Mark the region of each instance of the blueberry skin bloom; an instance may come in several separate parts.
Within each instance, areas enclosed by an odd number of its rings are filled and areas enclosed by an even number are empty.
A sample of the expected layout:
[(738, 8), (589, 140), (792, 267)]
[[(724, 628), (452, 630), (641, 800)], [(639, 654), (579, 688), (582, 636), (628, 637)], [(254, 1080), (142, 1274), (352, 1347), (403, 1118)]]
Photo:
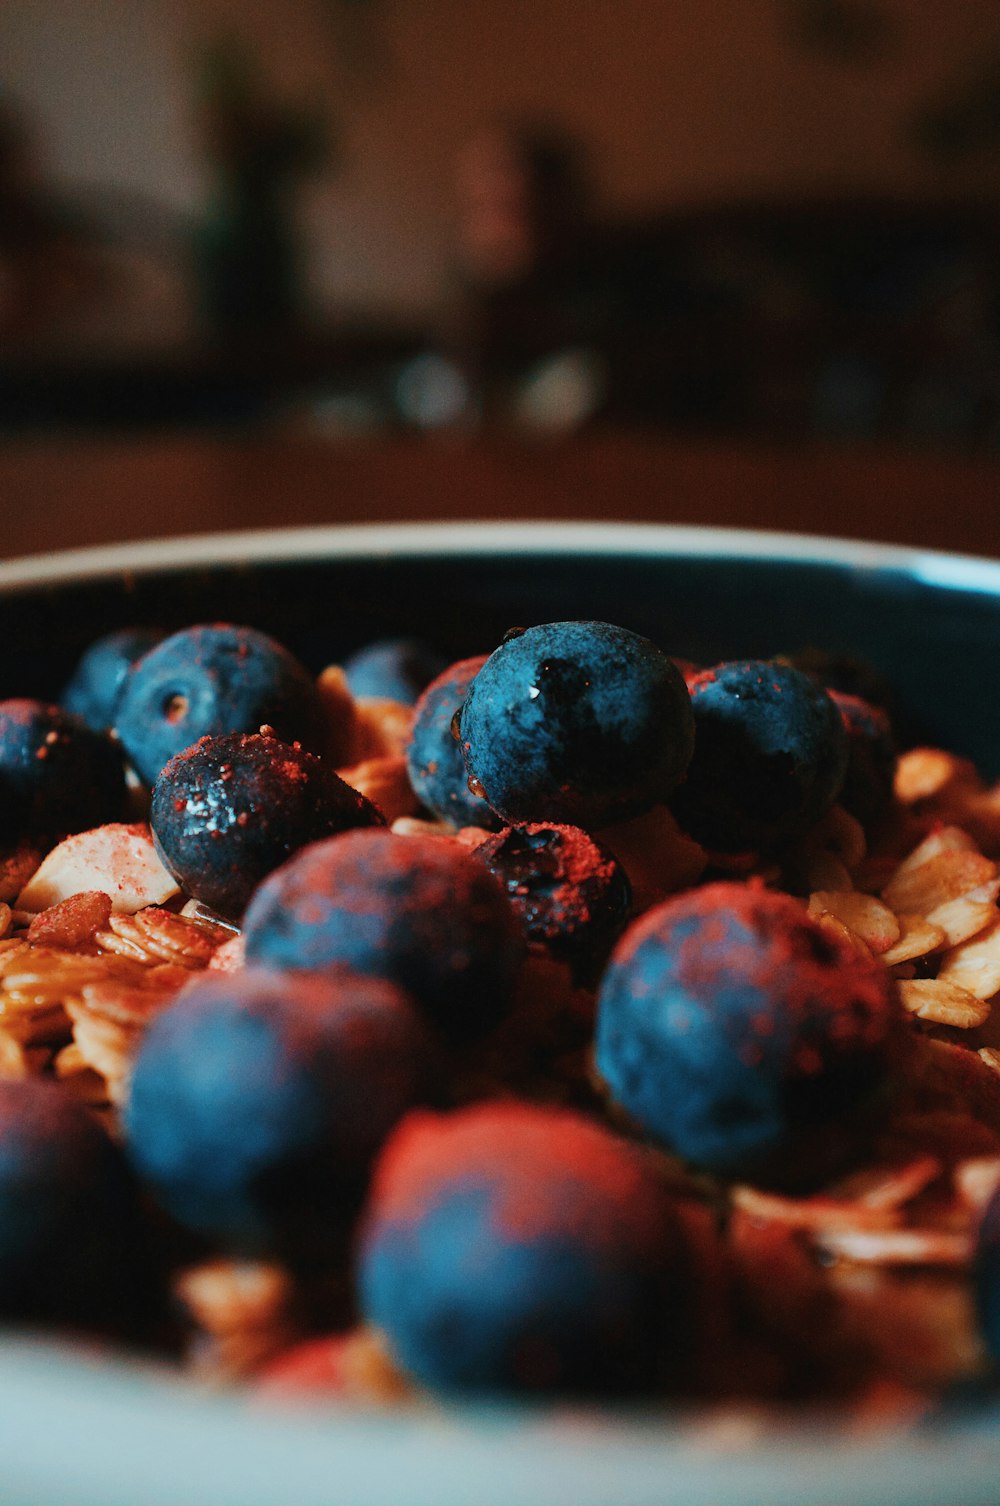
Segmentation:
[(15, 841), (24, 838), (56, 838), (123, 818), (126, 799), (124, 767), (119, 749), (107, 736), (92, 731), (81, 719), (54, 705), (23, 698), (0, 701), (0, 841)]
[(430, 683), (416, 703), (413, 726), (407, 752), (408, 774), (412, 788), (423, 805), (433, 814), (453, 828), (473, 826), (495, 831), (502, 823), (484, 799), (471, 792), (461, 746), (453, 731), (453, 723), (475, 677), (488, 658), (482, 655), (458, 661), (446, 669)]
[(0, 1316), (19, 1321), (48, 1321), (134, 1336), (156, 1317), (157, 1285), (150, 1262), (134, 1178), (120, 1150), (86, 1110), (53, 1082), (38, 1077), (20, 1080), (0, 1080)]
[(471, 780), (507, 824), (550, 821), (591, 830), (638, 815), (667, 798), (687, 766), (692, 751), (693, 727), (689, 698), (681, 673), (656, 644), (624, 628), (600, 622), (559, 622), (534, 627), (507, 639), (492, 655), (472, 683), (460, 715), (461, 742)]
[(520, 928), (504, 892), (491, 874), (458, 844), (448, 838), (396, 836), (387, 831), (359, 829), (305, 847), (259, 886), (244, 916), (247, 961), (271, 967), (315, 970), (342, 965), (369, 976), (389, 978), (411, 993), (427, 1016), (461, 1040), (485, 1032), (506, 1012), (523, 951)]
[(154, 784), (149, 820), (160, 856), (182, 889), (230, 920), (239, 920), (257, 884), (307, 843), (353, 827), (385, 824), (375, 805), (353, 789), (316, 755), (267, 735), (239, 734), (204, 738), (169, 761)]
[(362, 1311), (385, 1335), (397, 1362), (421, 1383), (439, 1391), (569, 1393), (609, 1396), (650, 1392), (682, 1368), (691, 1326), (692, 1301), (688, 1255), (675, 1210), (644, 1151), (570, 1111), (511, 1102), (479, 1105), (445, 1116), (410, 1114), (387, 1142), (377, 1166), (361, 1231), (358, 1278)]
[(848, 942), (827, 934), (795, 899), (760, 886), (715, 882), (664, 902), (630, 926), (613, 954), (598, 995), (595, 1063), (614, 1100), (659, 1144), (706, 1171), (775, 1186), (810, 1186), (850, 1161), (884, 1109), (906, 1037), (894, 980), (880, 961), (859, 956)]
[(178, 1221), (236, 1251), (315, 1259), (326, 1257), (359, 1199), (374, 1152), (399, 1117), (426, 1094), (434, 1066), (429, 1036), (410, 1000), (390, 983), (348, 975), (281, 975), (248, 969), (230, 974), (201, 975), (149, 1026), (136, 1059), (124, 1119), (126, 1149), (139, 1173)]
[(252, 628), (222, 624), (194, 626), (166, 638), (135, 664), (125, 681), (115, 726), (129, 760), (145, 783), (151, 787), (169, 759), (201, 738), (235, 732), (257, 732), (266, 724), (288, 743), (297, 740), (314, 752), (322, 748), (322, 718), (320, 698), (311, 674), (280, 643)]
[(829, 809), (841, 789), (847, 765), (847, 734), (840, 714), (828, 693), (806, 674), (777, 661), (749, 660), (724, 662), (694, 677), (689, 686), (695, 726), (694, 752), (685, 779), (671, 800), (671, 808), (681, 827), (710, 851), (728, 853), (774, 846), (803, 834)]
[(92, 643), (81, 657), (61, 696), (61, 703), (66, 710), (81, 717), (93, 731), (106, 732), (114, 725), (119, 698), (131, 666), (162, 639), (163, 633), (154, 628), (130, 627), (103, 636)]
[(349, 689), (355, 697), (389, 698), (405, 705), (414, 705), (426, 686), (447, 668), (442, 656), (420, 640), (411, 638), (379, 639), (349, 657), (343, 667)]

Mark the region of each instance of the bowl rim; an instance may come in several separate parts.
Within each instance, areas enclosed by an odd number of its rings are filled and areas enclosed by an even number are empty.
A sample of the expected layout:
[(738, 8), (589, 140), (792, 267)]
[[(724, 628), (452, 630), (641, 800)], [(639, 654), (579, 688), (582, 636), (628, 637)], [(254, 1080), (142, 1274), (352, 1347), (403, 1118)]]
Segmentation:
[(0, 560), (0, 590), (13, 591), (124, 575), (156, 574), (196, 567), (266, 564), (328, 558), (334, 560), (539, 554), (624, 555), (636, 557), (742, 558), (837, 566), (866, 571), (897, 571), (934, 586), (1000, 595), (1000, 559), (887, 543), (787, 531), (663, 523), (489, 520), (476, 522), (343, 523), (244, 530), (237, 529), (83, 547)]
[[(603, 1506), (744, 1506), (759, 1500), (782, 1506), (945, 1506), (994, 1506), (1000, 1467), (1000, 1435), (966, 1418), (923, 1432), (869, 1437), (772, 1418), (758, 1432), (750, 1422), (720, 1421), (715, 1431), (668, 1416), (558, 1409), (549, 1415), (514, 1407), (381, 1414), (323, 1410), (288, 1416), (251, 1410), (240, 1396), (206, 1396), (188, 1383), (111, 1356), (95, 1364), (66, 1346), (3, 1334), (0, 1338), (0, 1499), (8, 1506), (135, 1506), (286, 1506), (329, 1506), (334, 1497), (348, 1506), (465, 1506), (473, 1479), (478, 1506)], [(1000, 596), (1000, 560), (881, 543), (775, 531), (668, 524), (490, 521), (477, 523), (343, 524), (218, 532), (56, 551), (0, 562), (0, 591), (4, 594), (114, 577), (262, 563), (545, 555), (759, 559), (905, 574), (935, 587)]]

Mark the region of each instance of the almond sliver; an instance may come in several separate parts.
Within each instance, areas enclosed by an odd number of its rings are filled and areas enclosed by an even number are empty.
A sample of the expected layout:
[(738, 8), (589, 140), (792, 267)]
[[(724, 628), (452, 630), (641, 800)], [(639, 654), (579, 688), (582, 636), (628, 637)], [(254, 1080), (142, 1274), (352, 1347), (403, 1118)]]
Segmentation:
[(986, 1001), (980, 1000), (955, 984), (937, 979), (902, 980), (898, 985), (902, 1006), (910, 1013), (929, 1022), (965, 1029), (981, 1026), (989, 1016), (990, 1006)]
[(810, 895), (809, 908), (811, 913), (829, 913), (841, 921), (851, 931), (862, 938), (875, 955), (886, 953), (900, 937), (900, 924), (896, 914), (877, 898), (859, 891), (821, 890)]
[(939, 795), (952, 785), (978, 778), (969, 762), (941, 749), (928, 747), (921, 747), (907, 751), (898, 758), (893, 789), (897, 799), (907, 805)]

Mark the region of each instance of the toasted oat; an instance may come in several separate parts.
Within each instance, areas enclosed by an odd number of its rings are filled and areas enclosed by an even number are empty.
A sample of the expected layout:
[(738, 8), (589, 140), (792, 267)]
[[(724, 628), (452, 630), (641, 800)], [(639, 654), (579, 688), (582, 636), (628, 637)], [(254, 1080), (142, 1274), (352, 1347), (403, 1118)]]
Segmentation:
[(910, 1202), (942, 1175), (943, 1165), (939, 1158), (932, 1156), (920, 1156), (894, 1166), (877, 1165), (865, 1168), (840, 1182), (835, 1190), (837, 1198), (874, 1209), (898, 1209)]
[(30, 1046), (6, 1029), (0, 1029), (0, 1079), (19, 1079), (36, 1075), (42, 1071), (49, 1061), (50, 1053), (48, 1049)]
[(975, 1157), (959, 1163), (954, 1170), (954, 1183), (957, 1194), (978, 1218), (1000, 1184), (1000, 1157)]
[(347, 684), (345, 673), (340, 666), (332, 665), (322, 671), (316, 682), (321, 704), (324, 726), (324, 753), (335, 766), (347, 765), (358, 761), (361, 756), (357, 734), (357, 715), (356, 704)]
[(840, 805), (835, 804), (808, 834), (806, 844), (811, 851), (826, 854), (837, 859), (850, 874), (864, 862), (867, 851), (867, 841), (862, 824)]
[(952, 947), (943, 954), (937, 976), (941, 979), (954, 982), (979, 999), (992, 999), (1000, 989), (1000, 914), (972, 937)]
[(861, 1203), (855, 1199), (845, 1200), (824, 1196), (798, 1198), (786, 1197), (749, 1186), (739, 1185), (731, 1190), (732, 1205), (748, 1216), (760, 1220), (783, 1224), (793, 1229), (812, 1231), (843, 1228), (851, 1230), (883, 1230), (895, 1227), (900, 1220), (896, 1207)]
[(206, 967), (217, 947), (233, 933), (228, 929), (199, 920), (189, 919), (158, 907), (149, 907), (132, 915), (111, 915), (107, 929), (96, 933), (96, 940), (103, 950), (153, 965), (165, 961), (192, 971)]
[(882, 892), (883, 901), (896, 913), (921, 914), (941, 925), (934, 913), (951, 902), (969, 895), (998, 878), (998, 865), (974, 849), (954, 847), (938, 851), (934, 856), (916, 864), (912, 862), (913, 854), (899, 867)]
[(825, 1227), (817, 1237), (817, 1245), (824, 1255), (868, 1264), (966, 1267), (970, 1261), (972, 1250), (971, 1233), (934, 1229), (900, 1228), (891, 1229), (835, 1228)]
[(901, 928), (899, 920), (889, 907), (873, 896), (857, 891), (837, 891), (819, 890), (810, 895), (808, 909), (813, 915), (829, 914), (841, 921), (853, 934), (860, 937), (874, 955), (885, 954), (899, 940)]
[(618, 859), (628, 874), (632, 885), (633, 913), (637, 915), (669, 895), (692, 886), (700, 879), (707, 865), (707, 854), (699, 844), (682, 832), (673, 816), (665, 806), (659, 806), (633, 819), (604, 828), (597, 836)]
[(385, 758), (404, 758), (411, 737), (414, 713), (412, 707), (388, 698), (358, 697), (355, 701), (356, 714), (354, 763)]
[(337, 771), (349, 785), (374, 803), (390, 824), (401, 817), (412, 817), (419, 809), (419, 802), (410, 783), (405, 756), (394, 755), (368, 759)]
[(966, 760), (938, 748), (922, 747), (903, 752), (897, 760), (894, 783), (895, 797), (906, 806), (939, 796), (956, 784), (979, 783), (974, 767)]
[(0, 939), (7, 936), (13, 924), (13, 911), (8, 903), (0, 901)]
[(0, 855), (0, 900), (8, 904), (15, 900), (40, 864), (43, 854), (32, 846), (23, 845), (11, 851)]
[(271, 1263), (220, 1258), (181, 1271), (175, 1279), (174, 1292), (201, 1331), (201, 1340), (192, 1358), (204, 1378), (225, 1382), (254, 1373), (264, 1363), (290, 1344), (297, 1335), (291, 1316), (294, 1294), (293, 1282), (284, 1268)]
[(847, 942), (860, 956), (869, 957), (873, 954), (864, 939), (846, 925), (843, 920), (826, 910), (813, 911), (814, 917), (820, 927), (830, 935), (842, 942)]
[(979, 999), (957, 984), (939, 978), (903, 980), (899, 981), (899, 993), (904, 1008), (910, 1013), (928, 1022), (963, 1029), (974, 1028), (983, 1024), (990, 1014), (990, 1002)]
[(918, 915), (902, 914), (897, 916), (900, 928), (899, 939), (882, 956), (882, 961), (890, 968), (930, 954), (946, 943), (945, 930)]
[(1000, 894), (1000, 879), (996, 879), (961, 897), (939, 906), (927, 915), (927, 920), (943, 929), (946, 942), (949, 946), (956, 946), (975, 936), (993, 922), (997, 915), (997, 899)]

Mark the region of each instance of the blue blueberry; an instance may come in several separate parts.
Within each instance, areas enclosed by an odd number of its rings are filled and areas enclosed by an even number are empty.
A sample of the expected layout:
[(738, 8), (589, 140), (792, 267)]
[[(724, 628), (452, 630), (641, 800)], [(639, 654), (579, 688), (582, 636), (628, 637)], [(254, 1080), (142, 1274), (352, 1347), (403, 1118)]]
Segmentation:
[(120, 752), (108, 736), (93, 731), (79, 718), (52, 704), (18, 697), (0, 702), (0, 841), (9, 842), (29, 838), (52, 839), (123, 818), (126, 801), (125, 773)]
[(408, 772), (412, 788), (425, 808), (452, 827), (475, 826), (490, 830), (498, 829), (502, 822), (485, 800), (471, 792), (461, 746), (453, 731), (453, 722), (475, 676), (485, 663), (487, 655), (457, 661), (432, 681), (417, 702), (407, 756)]
[(457, 843), (442, 837), (409, 837), (373, 830), (348, 832), (305, 848), (260, 884), (245, 914), (244, 927), (247, 960), (269, 967), (319, 969), (342, 964), (367, 975), (389, 978), (411, 993), (428, 1016), (457, 1038), (483, 1034), (507, 1011), (523, 950), (520, 927), (503, 890), (487, 869)]
[(163, 633), (153, 628), (131, 627), (103, 636), (91, 644), (81, 657), (61, 696), (61, 703), (66, 710), (81, 717), (95, 731), (106, 732), (114, 726), (118, 702), (126, 678), (131, 666), (162, 639)]
[(385, 824), (375, 805), (348, 785), (316, 755), (268, 735), (236, 733), (204, 738), (169, 761), (158, 778), (152, 792), (150, 823), (160, 856), (183, 890), (225, 917), (238, 921), (258, 883), (305, 844), (353, 827)]
[(598, 622), (559, 622), (538, 626), (511, 636), (492, 654), (472, 683), (460, 714), (460, 733), (470, 780), (508, 824), (549, 821), (594, 829), (632, 817), (666, 800), (683, 773), (691, 754), (693, 731), (690, 703), (682, 676), (672, 661), (652, 642), (624, 628)]
[(694, 751), (685, 779), (671, 799), (671, 808), (682, 828), (704, 846), (721, 854), (776, 846), (801, 835), (825, 814), (841, 790), (847, 764), (847, 734), (840, 714), (828, 693), (806, 674), (776, 660), (727, 661), (694, 677), (689, 687), (695, 727)]
[(405, 993), (385, 981), (347, 974), (293, 975), (246, 969), (231, 974), (200, 974), (148, 1028), (135, 1061), (124, 1119), (126, 1148), (139, 1173), (179, 1222), (233, 1250), (317, 1259), (330, 1254), (363, 1189), (371, 1159), (395, 1121), (427, 1092), (435, 1068), (428, 1033)]
[(794, 898), (753, 885), (714, 883), (665, 901), (637, 921), (623, 936), (603, 977), (598, 997), (595, 1063), (615, 1102), (654, 1140), (700, 1168), (726, 1176), (791, 1186), (813, 1184), (856, 1154), (866, 1132), (884, 1108), (902, 1047), (902, 1016), (893, 979), (879, 960), (860, 956), (848, 942), (829, 936)]
[(119, 704), (116, 729), (129, 759), (143, 781), (151, 787), (168, 760), (203, 737), (235, 732), (257, 732), (266, 724), (288, 743), (297, 740), (310, 750), (322, 751), (323, 723), (320, 697), (313, 678), (288, 650), (268, 636), (249, 627), (217, 624), (191, 627), (162, 641), (134, 665), (127, 677)]
[(47, 1078), (0, 1080), (0, 1316), (30, 1323), (44, 1320), (135, 1337), (143, 1336), (162, 1314), (162, 1296), (152, 1264), (134, 1178), (121, 1152), (85, 1108)]
[(579, 827), (537, 823), (507, 828), (487, 838), (473, 851), (503, 885), (528, 939), (571, 966), (574, 978), (584, 986), (595, 981), (628, 919), (632, 892), (625, 872), (612, 853)]
[(379, 1159), (361, 1232), (358, 1279), (363, 1314), (385, 1335), (396, 1361), (423, 1385), (445, 1392), (621, 1394), (650, 1392), (683, 1370), (693, 1327), (694, 1286), (677, 1213), (644, 1152), (573, 1112), (510, 1102), (482, 1104), (445, 1116), (413, 1114), (398, 1127)]
[(413, 705), (429, 683), (446, 669), (446, 661), (426, 643), (414, 638), (379, 639), (349, 657), (343, 665), (349, 689), (355, 697), (387, 698), (408, 705)]
[(888, 813), (893, 803), (897, 750), (890, 719), (886, 711), (859, 697), (830, 689), (829, 693), (840, 713), (847, 733), (848, 755), (845, 777), (838, 798), (839, 803), (867, 829), (875, 829)]

